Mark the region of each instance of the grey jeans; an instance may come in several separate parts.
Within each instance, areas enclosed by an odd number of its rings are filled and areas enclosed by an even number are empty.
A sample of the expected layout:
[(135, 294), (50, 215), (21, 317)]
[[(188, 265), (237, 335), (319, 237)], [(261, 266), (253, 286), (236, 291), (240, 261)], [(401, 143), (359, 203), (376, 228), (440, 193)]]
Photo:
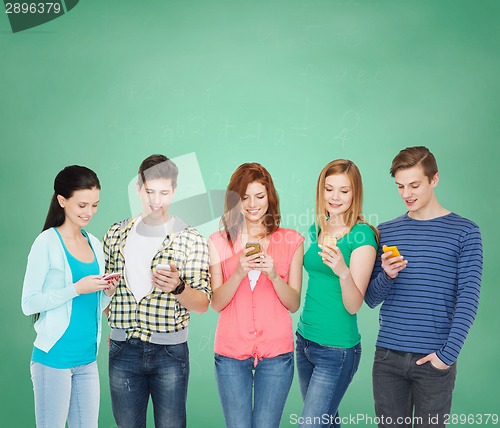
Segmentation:
[(373, 388), (375, 407), (379, 428), (396, 427), (410, 428), (415, 427), (423, 428), (430, 427), (435, 428), (444, 427), (451, 408), (452, 396), (456, 375), (456, 363), (446, 369), (437, 369), (428, 362), (419, 366), (415, 362), (426, 355), (420, 354), (396, 351), (377, 347), (375, 354), (373, 369)]

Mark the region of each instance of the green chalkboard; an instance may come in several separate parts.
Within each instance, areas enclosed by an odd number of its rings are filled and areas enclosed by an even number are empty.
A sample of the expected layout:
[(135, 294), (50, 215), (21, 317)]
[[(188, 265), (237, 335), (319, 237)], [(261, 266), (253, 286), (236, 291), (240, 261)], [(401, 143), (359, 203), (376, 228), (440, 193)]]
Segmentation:
[[(484, 241), (484, 275), (480, 310), (460, 358), (452, 411), (458, 415), (500, 413), (498, 356), (500, 352), (499, 288), (499, 206), (497, 195), (500, 125), (500, 3), (496, 0), (253, 0), (166, 0), (162, 1), (90, 0), (60, 2), (64, 12), (35, 26), (13, 32), (8, 14), (0, 14), (0, 129), (2, 194), (0, 260), (3, 276), (0, 318), (3, 329), (1, 352), (0, 412), (3, 426), (34, 427), (33, 397), (29, 368), (34, 332), (31, 322), (19, 309), (22, 283), (29, 246), (41, 230), (50, 199), (54, 175), (67, 164), (83, 164), (98, 172), (102, 185), (100, 209), (88, 230), (101, 237), (110, 224), (134, 213), (134, 193), (128, 189), (141, 160), (156, 151), (184, 162), (180, 178), (177, 210), (186, 212), (181, 200), (198, 196), (202, 215), (193, 219), (205, 233), (216, 230), (220, 195), (237, 165), (254, 160), (269, 168), (279, 191), (285, 225), (304, 233), (313, 219), (315, 182), (322, 167), (334, 158), (350, 158), (359, 166), (365, 183), (365, 215), (374, 225), (403, 213), (404, 207), (388, 172), (391, 160), (400, 149), (413, 145), (427, 145), (438, 158), (441, 179), (437, 192), (442, 205), (480, 224)], [(220, 427), (224, 425), (213, 373), (213, 340), (218, 314), (212, 311), (192, 318), (190, 328), (191, 372), (187, 420), (190, 427)], [(371, 364), (378, 324), (378, 311), (364, 306), (358, 314), (364, 349), (361, 366), (341, 406), (341, 415), (375, 416), (371, 391)], [(106, 344), (103, 340), (98, 358), (101, 378), (100, 428), (114, 427), (108, 388)], [(281, 426), (293, 426), (291, 415), (301, 413), (300, 392), (295, 378), (285, 410)], [(362, 420), (357, 426), (376, 426)]]

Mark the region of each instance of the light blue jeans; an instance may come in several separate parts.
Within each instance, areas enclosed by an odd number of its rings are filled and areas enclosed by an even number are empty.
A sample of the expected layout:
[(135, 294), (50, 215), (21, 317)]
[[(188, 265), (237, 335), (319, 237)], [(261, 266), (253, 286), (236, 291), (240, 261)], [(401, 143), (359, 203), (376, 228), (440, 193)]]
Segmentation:
[(359, 344), (351, 348), (338, 348), (321, 345), (303, 338), (300, 334), (296, 332), (296, 357), (300, 388), (304, 403), (300, 428), (307, 427), (331, 427), (336, 428), (340, 427), (338, 409), (340, 403), (359, 366), (361, 355), (361, 345)]
[(64, 428), (67, 420), (69, 428), (98, 428), (98, 421), (100, 391), (98, 369), (95, 361), (88, 364), (67, 369), (55, 369), (32, 361), (30, 367), (34, 391), (36, 426), (40, 428)]
[(227, 428), (278, 428), (287, 397), (292, 383), (294, 367), (293, 352), (289, 352), (272, 358), (262, 358), (254, 368), (254, 358), (240, 360), (215, 354), (215, 371), (218, 388)]

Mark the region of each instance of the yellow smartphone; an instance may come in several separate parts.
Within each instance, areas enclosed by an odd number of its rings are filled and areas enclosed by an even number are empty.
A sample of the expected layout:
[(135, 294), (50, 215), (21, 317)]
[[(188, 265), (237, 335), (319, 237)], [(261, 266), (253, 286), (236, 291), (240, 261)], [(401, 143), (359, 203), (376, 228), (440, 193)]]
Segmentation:
[(399, 250), (398, 250), (397, 246), (384, 246), (383, 248), (383, 252), (385, 253), (390, 251), (392, 252), (391, 256), (388, 256), (391, 258), (400, 256)]
[(247, 242), (245, 246), (245, 248), (255, 248), (246, 254), (247, 257), (258, 253), (261, 252), (261, 248), (260, 243), (254, 242)]
[(324, 234), (322, 240), (322, 245), (331, 249), (337, 245), (337, 239), (334, 235)]

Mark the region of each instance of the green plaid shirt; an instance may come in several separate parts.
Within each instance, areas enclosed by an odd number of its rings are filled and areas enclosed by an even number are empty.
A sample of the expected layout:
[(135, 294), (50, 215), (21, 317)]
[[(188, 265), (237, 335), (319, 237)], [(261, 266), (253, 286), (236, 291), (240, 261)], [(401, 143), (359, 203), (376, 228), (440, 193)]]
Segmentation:
[[(114, 296), (111, 302), (108, 320), (111, 328), (124, 329), (127, 334), (127, 338), (137, 338), (148, 343), (153, 332), (162, 333), (178, 332), (188, 326), (190, 315), (188, 309), (181, 305), (174, 295), (155, 288), (138, 302), (128, 287), (124, 273), (125, 262), (124, 255), (124, 250), (127, 238), (137, 217), (112, 224), (105, 236), (103, 242), (106, 267), (106, 272), (117, 272), (122, 274)], [(161, 247), (154, 257), (151, 263), (151, 270), (159, 263), (173, 263), (179, 271), (181, 279), (191, 288), (202, 291), (210, 301), (211, 293), (209, 274), (209, 257), (207, 241), (193, 228), (187, 225), (179, 219), (175, 218), (173, 232), (166, 236)]]

